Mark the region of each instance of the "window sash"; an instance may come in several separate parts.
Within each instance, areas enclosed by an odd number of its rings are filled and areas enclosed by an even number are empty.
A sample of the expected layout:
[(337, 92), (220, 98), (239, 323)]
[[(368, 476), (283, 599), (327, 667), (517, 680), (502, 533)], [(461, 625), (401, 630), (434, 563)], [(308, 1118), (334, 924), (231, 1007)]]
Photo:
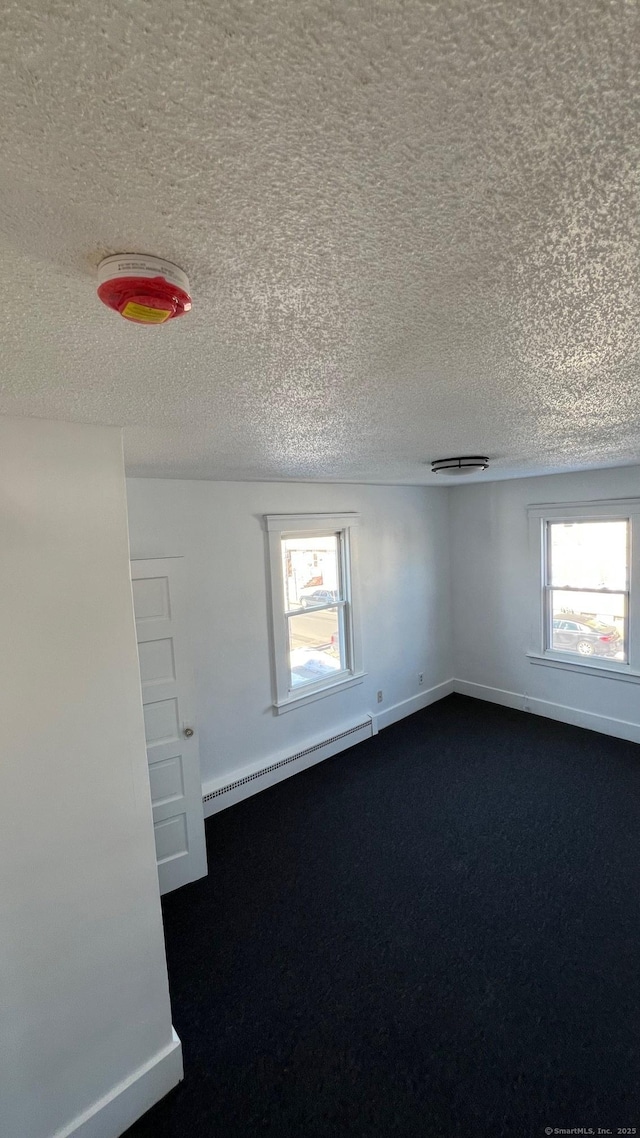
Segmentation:
[[(564, 653), (553, 645), (553, 593), (573, 593), (624, 597), (623, 639), (624, 649), (624, 660), (616, 662), (628, 667), (629, 655), (629, 628), (631, 519), (627, 516), (596, 516), (598, 517), (546, 518), (544, 525), (544, 535), (543, 564), (544, 568), (543, 591), (543, 649), (545, 653), (554, 656), (559, 654), (573, 657), (574, 653)], [(605, 523), (611, 521), (626, 522), (626, 589), (597, 588), (585, 586), (552, 585), (552, 544), (551, 535), (553, 526), (565, 524)]]
[[(284, 553), (285, 541), (305, 536), (311, 541), (331, 537), (336, 537), (337, 575), (337, 590), (339, 598), (333, 602), (321, 605), (314, 605), (305, 610), (285, 610), (287, 657), (287, 689), (290, 696), (296, 696), (325, 687), (344, 678), (352, 673), (352, 664), (349, 639), (346, 634), (349, 611), (349, 603), (345, 595), (345, 581), (346, 575), (345, 556), (347, 548), (347, 538), (344, 530), (322, 530), (311, 534), (302, 535), (298, 532), (280, 534), (280, 548)], [(290, 654), (290, 619), (309, 612), (316, 613), (331, 609), (338, 609), (338, 631), (340, 647), (340, 658), (344, 665), (329, 676), (293, 684)]]
[[(281, 554), (285, 552), (284, 543), (293, 538), (304, 536), (311, 541), (315, 539), (336, 538), (336, 555), (337, 589), (335, 590), (338, 594), (336, 601), (321, 605), (311, 605), (313, 611), (320, 611), (325, 608), (330, 608), (347, 602), (348, 598), (345, 591), (346, 563), (346, 557), (348, 549), (347, 538), (344, 530), (325, 530), (307, 534), (281, 532), (280, 537), (280, 544)], [(299, 610), (295, 609), (285, 610), (285, 616), (299, 615)], [(317, 586), (319, 590), (325, 586)], [(284, 555), (282, 559), (284, 566)]]
[[(336, 602), (345, 600), (344, 579), (344, 562), (345, 540), (343, 531), (328, 528), (318, 532), (302, 533), (297, 531), (280, 533), (280, 546), (282, 558), (282, 570), (284, 579), (286, 559), (287, 555), (286, 542), (298, 539), (304, 539), (312, 544), (316, 539), (319, 543), (324, 539), (335, 539), (336, 547), (336, 562), (337, 586), (336, 590), (338, 597)], [(314, 566), (317, 567), (317, 556), (318, 550), (312, 554)], [(298, 610), (290, 609), (285, 611), (285, 615), (295, 614)], [(314, 611), (326, 606), (313, 605)], [(283, 578), (283, 596), (285, 595), (284, 588), (285, 582)]]
[[(545, 663), (579, 672), (606, 673), (618, 678), (640, 682), (640, 497), (592, 501), (537, 504), (528, 506), (530, 559), (529, 564), (530, 648), (527, 654), (533, 663)], [(627, 590), (610, 590), (571, 586), (551, 586), (548, 568), (549, 546), (549, 523), (577, 523), (586, 521), (597, 522), (614, 521), (627, 523)], [(549, 590), (561, 592), (603, 593), (603, 598), (617, 593), (625, 597), (625, 631), (626, 657), (625, 661), (599, 657), (596, 664), (593, 658), (578, 658), (574, 653), (550, 648), (549, 633), (553, 616), (548, 616), (550, 605)]]
[[(544, 651), (555, 655), (563, 649), (553, 648), (553, 622), (554, 618), (553, 605), (553, 593), (578, 593), (583, 594), (587, 592), (594, 595), (612, 596), (613, 595), (624, 597), (624, 615), (623, 620), (624, 640), (623, 638), (625, 656), (624, 660), (618, 660), (617, 663), (625, 665), (629, 658), (629, 612), (630, 594), (629, 590), (589, 589), (570, 587), (561, 587), (544, 584), (543, 589), (543, 603), (545, 632)], [(560, 616), (560, 619), (572, 619)]]
[(332, 609), (338, 610), (338, 632), (340, 647), (340, 657), (344, 662), (344, 666), (334, 672), (330, 676), (293, 685), (290, 658), (290, 647), (291, 641), (289, 624), (290, 618), (308, 614), (302, 610), (292, 610), (285, 612), (286, 642), (288, 649), (287, 656), (288, 678), (288, 690), (290, 695), (296, 695), (324, 688), (329, 683), (336, 682), (352, 674), (350, 646), (347, 634), (349, 623), (349, 603), (345, 600), (340, 600), (327, 605), (315, 606), (309, 611), (315, 613)]
[[(358, 606), (354, 591), (356, 587), (354, 560), (354, 547), (359, 515), (355, 513), (287, 515), (264, 515), (264, 523), (269, 551), (272, 677), (274, 710), (279, 713), (363, 681), (365, 674), (362, 669)], [(321, 538), (337, 534), (338, 540), (337, 583), (340, 599), (327, 604), (301, 610), (285, 609), (285, 584), (283, 560), (283, 540), (295, 538)], [(332, 608), (338, 610), (342, 655), (345, 666), (325, 677), (293, 686), (291, 681), (289, 621), (303, 612), (319, 612)]]
[[(622, 515), (618, 516), (602, 516), (590, 517), (578, 516), (571, 518), (546, 518), (544, 525), (544, 587), (551, 587), (558, 590), (563, 589), (579, 592), (629, 593), (630, 589), (632, 524), (630, 516)], [(585, 585), (565, 586), (552, 586), (552, 553), (551, 530), (554, 525), (572, 524), (576, 525), (588, 523), (606, 523), (608, 522), (624, 522), (626, 526), (626, 577), (625, 581), (626, 589), (619, 589), (596, 588)]]

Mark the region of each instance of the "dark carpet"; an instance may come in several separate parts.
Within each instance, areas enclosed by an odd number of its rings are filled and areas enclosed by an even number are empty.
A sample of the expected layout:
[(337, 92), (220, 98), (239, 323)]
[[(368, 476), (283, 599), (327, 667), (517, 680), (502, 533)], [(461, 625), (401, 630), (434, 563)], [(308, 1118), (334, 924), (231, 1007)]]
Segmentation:
[(640, 1128), (640, 749), (638, 745), (454, 695), (354, 748), (208, 820), (209, 877), (166, 897), (164, 911), (174, 1023), (184, 1045), (185, 1081), (127, 1132), (129, 1138), (250, 1138), (255, 1134), (286, 1138), (405, 1135), (420, 1138), (521, 1138), (553, 1128)]

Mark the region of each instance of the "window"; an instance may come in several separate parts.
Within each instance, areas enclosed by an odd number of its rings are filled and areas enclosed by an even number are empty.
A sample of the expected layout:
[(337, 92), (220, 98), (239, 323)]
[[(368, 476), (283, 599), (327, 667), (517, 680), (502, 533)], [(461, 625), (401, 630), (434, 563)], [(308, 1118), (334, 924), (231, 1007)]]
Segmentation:
[(546, 521), (546, 577), (545, 581), (546, 647), (588, 658), (599, 657), (626, 662), (628, 641), (628, 566), (629, 519), (601, 521)]
[[(536, 611), (534, 617), (534, 641), (529, 655), (537, 662), (625, 674), (631, 679), (640, 678), (640, 572), (638, 557), (633, 557), (633, 543), (640, 543), (640, 501), (633, 500), (567, 506), (529, 507), (531, 540), (536, 566)], [(636, 588), (633, 581), (633, 566), (638, 574)]]
[(358, 520), (356, 514), (317, 515), (267, 515), (265, 519), (268, 538), (271, 581), (274, 705), (279, 713), (362, 681), (363, 676), (360, 662), (358, 629), (354, 602), (354, 545), (353, 532)]

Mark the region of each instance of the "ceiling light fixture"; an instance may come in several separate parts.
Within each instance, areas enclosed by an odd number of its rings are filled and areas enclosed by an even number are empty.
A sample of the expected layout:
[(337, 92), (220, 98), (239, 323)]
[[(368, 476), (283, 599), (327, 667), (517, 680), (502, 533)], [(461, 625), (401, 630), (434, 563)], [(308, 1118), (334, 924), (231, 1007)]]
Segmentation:
[(432, 461), (432, 473), (441, 473), (451, 476), (466, 476), (481, 472), (487, 469), (489, 465), (487, 457), (481, 456), (467, 456), (463, 457), (441, 459)]
[(135, 323), (151, 325), (164, 323), (189, 311), (191, 307), (188, 278), (184, 272), (174, 264), (156, 257), (138, 254), (117, 254), (106, 258), (98, 265), (98, 295), (105, 305), (113, 309), (126, 319)]

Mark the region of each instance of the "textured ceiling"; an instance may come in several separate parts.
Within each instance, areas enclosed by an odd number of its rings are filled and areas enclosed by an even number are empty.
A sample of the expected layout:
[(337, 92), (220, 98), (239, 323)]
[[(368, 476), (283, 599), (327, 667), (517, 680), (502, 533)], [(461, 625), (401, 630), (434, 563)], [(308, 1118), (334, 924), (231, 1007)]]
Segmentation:
[[(0, 246), (2, 257), (0, 412), (124, 425), (127, 466), (134, 473), (191, 477), (417, 482), (432, 480), (424, 460), (463, 453), (487, 453), (496, 477), (637, 462), (640, 458), (640, 358), (637, 244), (640, 14), (635, 2), (599, 0), (392, 0), (222, 0), (163, 5), (150, 0), (23, 0), (5, 5), (0, 25), (3, 112), (0, 118)], [(95, 295), (95, 267), (102, 255), (119, 251), (152, 252), (181, 264), (192, 281), (194, 312), (160, 329), (131, 326), (101, 306)]]

